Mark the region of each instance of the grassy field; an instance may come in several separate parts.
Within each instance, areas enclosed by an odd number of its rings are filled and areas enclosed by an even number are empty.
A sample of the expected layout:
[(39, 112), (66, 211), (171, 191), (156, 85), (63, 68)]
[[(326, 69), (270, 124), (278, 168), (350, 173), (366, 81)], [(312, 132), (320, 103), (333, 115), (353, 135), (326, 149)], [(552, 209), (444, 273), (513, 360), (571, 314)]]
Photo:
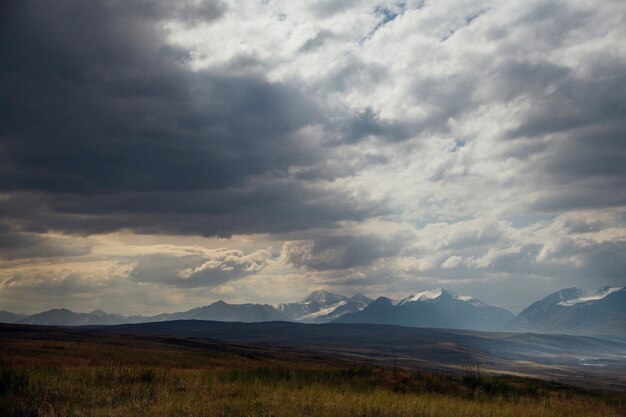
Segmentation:
[(184, 340), (114, 336), (88, 338), (5, 335), (0, 341), (0, 416), (290, 416), (500, 416), (522, 417), (529, 416), (606, 417), (626, 415), (626, 394), (590, 391), (557, 384), (527, 379), (485, 376), (473, 369), (456, 376), (348, 363), (332, 357), (289, 353), (209, 342)]

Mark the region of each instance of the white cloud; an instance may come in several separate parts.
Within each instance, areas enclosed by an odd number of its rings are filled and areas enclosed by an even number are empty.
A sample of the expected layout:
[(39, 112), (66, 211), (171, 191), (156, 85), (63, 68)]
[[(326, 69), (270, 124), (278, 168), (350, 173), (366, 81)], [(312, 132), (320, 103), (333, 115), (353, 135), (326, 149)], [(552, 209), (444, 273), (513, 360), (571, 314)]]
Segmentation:
[(446, 261), (441, 264), (441, 267), (445, 269), (449, 269), (458, 267), (462, 263), (463, 259), (462, 257), (458, 256), (450, 256)]
[(258, 250), (249, 254), (245, 255), (243, 251), (230, 249), (217, 249), (208, 254), (211, 259), (198, 266), (191, 268), (186, 268), (178, 272), (177, 276), (186, 279), (203, 274), (210, 275), (215, 272), (233, 274), (237, 272), (247, 274), (252, 274), (263, 270), (267, 263), (267, 260), (272, 256), (267, 250)]

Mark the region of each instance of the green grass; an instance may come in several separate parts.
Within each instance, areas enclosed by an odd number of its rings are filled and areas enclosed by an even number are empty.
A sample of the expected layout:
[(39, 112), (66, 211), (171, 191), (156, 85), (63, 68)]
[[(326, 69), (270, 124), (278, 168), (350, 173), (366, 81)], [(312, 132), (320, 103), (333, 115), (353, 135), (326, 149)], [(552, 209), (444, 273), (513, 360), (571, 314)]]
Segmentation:
[(113, 342), (82, 341), (0, 340), (0, 350), (3, 360), (0, 366), (0, 417), (33, 416), (263, 416), (340, 416), (490, 416), (507, 417), (546, 416), (581, 417), (596, 416), (609, 417), (626, 415), (626, 396), (619, 393), (593, 392), (557, 384), (522, 378), (482, 376), (474, 371), (458, 376), (407, 370), (349, 365), (332, 362), (323, 357), (314, 359), (293, 357), (282, 359), (275, 354), (257, 356), (249, 352), (223, 351), (208, 348), (200, 349), (119, 339)]

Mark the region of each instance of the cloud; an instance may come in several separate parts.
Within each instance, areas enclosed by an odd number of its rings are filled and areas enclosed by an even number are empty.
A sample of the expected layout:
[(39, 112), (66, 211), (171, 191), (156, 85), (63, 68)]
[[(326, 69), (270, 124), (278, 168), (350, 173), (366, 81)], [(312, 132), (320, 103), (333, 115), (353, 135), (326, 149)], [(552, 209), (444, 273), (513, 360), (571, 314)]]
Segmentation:
[(7, 223), (0, 222), (0, 259), (11, 260), (38, 258), (71, 257), (81, 256), (90, 253), (92, 245), (88, 242), (64, 236), (53, 236), (24, 232), (15, 226)]
[(177, 276), (188, 281), (201, 281), (205, 279), (213, 281), (217, 278), (231, 278), (240, 277), (256, 273), (263, 270), (272, 255), (267, 250), (259, 250), (244, 256), (243, 251), (233, 250), (224, 250), (215, 257), (199, 266), (185, 269), (179, 272)]
[[(19, 221), (25, 229), (33, 231), (46, 231), (50, 229), (85, 235), (128, 229), (143, 233), (198, 234), (208, 236), (228, 236), (239, 233), (259, 233), (266, 232), (281, 233), (315, 227), (332, 226), (341, 221), (347, 220), (358, 221), (387, 210), (383, 202), (362, 200), (356, 196), (346, 195), (342, 190), (322, 189), (287, 180), (272, 182), (253, 182), (239, 188), (196, 191), (127, 193), (94, 195), (57, 194), (42, 196), (16, 193), (10, 196), (5, 207), (8, 216)], [(34, 201), (35, 205), (21, 212), (20, 208)]]
[[(509, 1), (305, 2), (84, 2), (65, 0), (50, 2), (15, 2), (3, 8), (0, 41), (0, 89), (0, 257), (5, 260), (0, 277), (43, 288), (57, 274), (82, 293), (81, 280), (107, 275), (96, 268), (112, 268), (124, 283), (94, 290), (116, 303), (130, 293), (146, 306), (201, 299), (200, 295), (263, 296), (266, 303), (288, 301), (320, 286), (398, 296), (433, 286), (510, 299), (511, 306), (563, 286), (626, 285), (621, 275), (626, 225), (625, 66), (626, 23), (620, 2)], [(122, 236), (115, 251), (105, 245), (111, 234)], [(268, 282), (280, 292), (258, 288)], [(26, 290), (10, 296), (28, 297)]]
[(309, 241), (289, 241), (284, 244), (281, 251), (281, 259), (286, 264), (297, 268), (304, 267), (308, 269), (320, 271), (343, 269), (366, 266), (382, 258), (397, 254), (406, 242), (407, 236), (396, 234), (390, 237), (385, 237), (373, 235), (358, 235), (337, 235), (323, 236)]
[(8, 279), (3, 280), (0, 284), (1, 288), (5, 291), (11, 293), (27, 292), (39, 298), (44, 298), (52, 296), (61, 298), (64, 295), (82, 296), (95, 294), (98, 288), (103, 286), (103, 283), (97, 283), (73, 274), (62, 275), (52, 274), (38, 274), (27, 276), (18, 274)]
[(449, 269), (458, 267), (462, 263), (463, 259), (462, 257), (456, 256), (450, 256), (446, 261), (441, 264), (441, 267), (445, 269)]
[(214, 287), (258, 273), (264, 269), (272, 255), (267, 250), (257, 250), (246, 255), (241, 250), (227, 249), (218, 249), (207, 251), (202, 255), (192, 255), (176, 257), (159, 255), (150, 255), (141, 257), (129, 275), (131, 280), (141, 283), (155, 283), (184, 288)]
[(311, 51), (316, 49), (322, 47), (327, 40), (332, 39), (333, 35), (332, 31), (324, 30), (320, 30), (316, 35), (309, 39), (300, 47), (300, 51), (305, 52)]
[[(0, 188), (8, 197), (3, 210), (32, 230), (55, 230), (85, 234), (127, 229), (212, 235), (297, 229), (364, 217), (368, 203), (352, 202), (348, 191), (325, 186), (312, 167), (324, 160), (325, 154), (315, 138), (307, 136), (307, 128), (321, 122), (322, 109), (297, 87), (285, 82), (273, 82), (262, 75), (236, 75), (192, 69), (188, 64), (190, 51), (170, 42), (161, 24), (169, 19), (212, 22), (223, 16), (222, 3), (192, 3), (177, 7), (168, 2), (127, 4), (97, 2), (89, 5), (69, 0), (42, 5), (25, 2), (13, 8), (11, 22), (3, 28), (4, 42), (0, 54), (5, 66), (0, 82), (8, 97), (2, 103), (2, 159)], [(85, 26), (78, 37), (62, 16), (72, 15), (75, 23)], [(35, 205), (26, 211), (13, 212), (11, 207), (26, 199)], [(309, 172), (307, 178), (290, 178), (293, 170)], [(360, 209), (348, 210), (347, 205), (360, 205)], [(347, 202), (344, 206), (333, 204), (338, 200)]]
[(331, 16), (335, 14), (343, 12), (351, 8), (356, 2), (356, 0), (348, 0), (340, 2), (329, 0), (316, 0), (310, 3), (310, 8), (317, 16), (322, 18)]

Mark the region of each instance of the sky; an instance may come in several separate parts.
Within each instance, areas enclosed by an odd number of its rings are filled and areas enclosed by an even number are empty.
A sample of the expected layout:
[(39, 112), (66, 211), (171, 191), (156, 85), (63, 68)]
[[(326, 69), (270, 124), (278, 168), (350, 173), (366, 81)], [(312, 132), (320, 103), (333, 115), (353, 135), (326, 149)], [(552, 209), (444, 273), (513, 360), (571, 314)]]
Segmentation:
[(349, 0), (143, 1), (22, 0), (0, 4), (0, 309), (27, 314), (58, 307), (87, 312), (97, 308), (125, 314), (149, 314), (184, 310), (216, 301), (273, 303), (297, 301), (313, 290), (403, 298), (418, 291), (441, 287), (516, 311), (555, 290), (572, 287), (626, 286), (626, 4), (622, 0), (390, 1)]

